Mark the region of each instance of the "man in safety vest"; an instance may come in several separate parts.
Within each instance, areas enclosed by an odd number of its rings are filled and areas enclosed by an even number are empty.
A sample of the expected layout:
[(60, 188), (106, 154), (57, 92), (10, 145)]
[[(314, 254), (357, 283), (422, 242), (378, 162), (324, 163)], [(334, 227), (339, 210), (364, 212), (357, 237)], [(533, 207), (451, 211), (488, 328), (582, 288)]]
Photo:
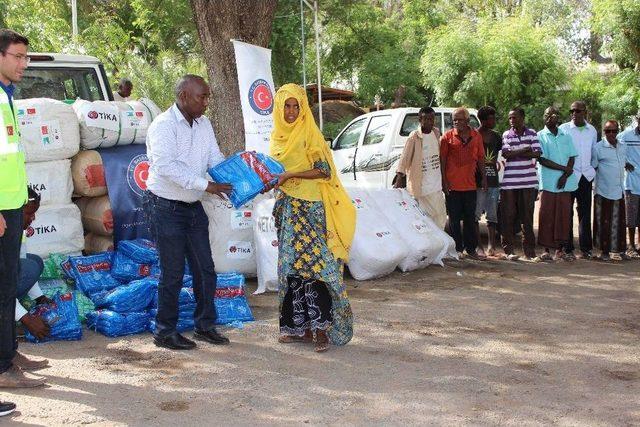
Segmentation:
[(19, 82), (29, 62), (27, 54), (28, 39), (12, 30), (0, 29), (0, 387), (32, 387), (44, 385), (43, 379), (27, 377), (14, 359), (16, 354), (15, 339), (15, 324), (14, 320), (18, 277), (20, 248), (22, 235), (23, 207), (27, 201), (27, 184), (24, 152), (21, 146), (15, 108), (13, 102), (14, 83)]

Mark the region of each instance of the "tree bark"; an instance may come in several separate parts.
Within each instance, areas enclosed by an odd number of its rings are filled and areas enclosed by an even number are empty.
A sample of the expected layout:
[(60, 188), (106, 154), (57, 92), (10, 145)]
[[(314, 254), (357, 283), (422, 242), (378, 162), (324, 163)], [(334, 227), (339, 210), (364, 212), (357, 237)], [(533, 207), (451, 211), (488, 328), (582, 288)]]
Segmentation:
[(273, 19), (278, 0), (190, 0), (196, 25), (207, 66), (211, 96), (208, 113), (213, 125), (220, 148), (227, 155), (243, 150), (245, 146), (243, 118), (241, 109), (234, 50), (230, 39), (237, 39), (248, 43), (266, 47), (270, 39)]

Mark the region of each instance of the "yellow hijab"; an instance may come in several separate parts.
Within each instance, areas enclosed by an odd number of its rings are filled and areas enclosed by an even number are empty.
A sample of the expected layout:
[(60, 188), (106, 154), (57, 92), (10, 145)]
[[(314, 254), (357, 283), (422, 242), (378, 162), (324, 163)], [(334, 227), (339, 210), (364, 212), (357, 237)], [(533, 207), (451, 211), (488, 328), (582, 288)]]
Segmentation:
[[(331, 169), (331, 178), (309, 179), (290, 178), (280, 187), (288, 196), (310, 201), (322, 201), (325, 209), (327, 232), (327, 243), (335, 258), (347, 261), (355, 229), (355, 209), (350, 198), (339, 180), (330, 149), (314, 120), (304, 89), (296, 84), (286, 84), (276, 92), (273, 116), (274, 126), (270, 141), (270, 155), (284, 165), (286, 171), (300, 172), (312, 169), (315, 161), (326, 161)], [(284, 109), (285, 101), (290, 98), (296, 98), (299, 106), (299, 114), (294, 123), (287, 123), (284, 118)]]

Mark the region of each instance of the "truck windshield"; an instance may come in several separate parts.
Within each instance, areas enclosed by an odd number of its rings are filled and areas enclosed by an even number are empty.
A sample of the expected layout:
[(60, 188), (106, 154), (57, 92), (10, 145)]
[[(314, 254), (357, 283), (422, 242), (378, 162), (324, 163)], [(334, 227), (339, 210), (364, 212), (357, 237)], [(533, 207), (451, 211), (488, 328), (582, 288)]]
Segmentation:
[(50, 98), (63, 101), (66, 100), (74, 100), (79, 98), (91, 101), (107, 99), (101, 92), (99, 80), (95, 69), (90, 67), (84, 68), (40, 67), (31, 67), (26, 69), (23, 78), (17, 88), (14, 96), (16, 99), (37, 98)]

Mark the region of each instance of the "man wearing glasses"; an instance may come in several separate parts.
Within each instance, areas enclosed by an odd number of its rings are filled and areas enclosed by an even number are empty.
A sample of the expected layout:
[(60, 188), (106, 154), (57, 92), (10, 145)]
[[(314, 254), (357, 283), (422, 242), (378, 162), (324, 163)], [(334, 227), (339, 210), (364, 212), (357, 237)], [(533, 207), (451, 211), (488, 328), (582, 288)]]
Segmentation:
[[(6, 29), (0, 29), (0, 387), (32, 387), (45, 384), (41, 379), (28, 378), (13, 361), (15, 356), (15, 324), (14, 320), (23, 216), (22, 207), (27, 201), (27, 184), (24, 153), (20, 143), (16, 117), (12, 98), (15, 84), (21, 80), (28, 63), (27, 50), (28, 40), (16, 32)], [(13, 403), (0, 402), (0, 416), (10, 413), (16, 408)]]
[[(575, 160), (574, 167), (574, 173), (578, 181), (578, 189), (572, 192), (572, 203), (577, 200), (577, 209), (579, 224), (579, 244), (583, 259), (592, 259), (591, 209), (592, 197), (592, 182), (595, 177), (596, 173), (591, 164), (591, 158), (592, 150), (598, 139), (596, 129), (586, 121), (587, 109), (586, 104), (582, 101), (575, 101), (570, 105), (571, 121), (560, 125), (561, 131), (571, 136), (578, 155)], [(575, 248), (573, 241), (573, 215), (571, 215), (570, 234), (569, 242), (566, 253), (571, 256)]]
[(618, 135), (618, 140), (626, 146), (627, 165), (626, 166), (627, 171), (625, 179), (625, 195), (626, 225), (628, 229), (628, 255), (635, 258), (640, 256), (639, 250), (635, 243), (635, 230), (637, 227), (640, 232), (640, 109), (636, 116), (636, 126), (631, 126)]
[(623, 196), (624, 180), (626, 164), (626, 145), (616, 139), (619, 129), (618, 121), (610, 120), (605, 123), (604, 132), (605, 138), (594, 146), (592, 156), (592, 165), (596, 171), (595, 181), (594, 212), (594, 219), (593, 230), (595, 247), (601, 250), (601, 260), (606, 261), (612, 260), (611, 252), (615, 260), (629, 259), (625, 252), (626, 248), (625, 201)]

